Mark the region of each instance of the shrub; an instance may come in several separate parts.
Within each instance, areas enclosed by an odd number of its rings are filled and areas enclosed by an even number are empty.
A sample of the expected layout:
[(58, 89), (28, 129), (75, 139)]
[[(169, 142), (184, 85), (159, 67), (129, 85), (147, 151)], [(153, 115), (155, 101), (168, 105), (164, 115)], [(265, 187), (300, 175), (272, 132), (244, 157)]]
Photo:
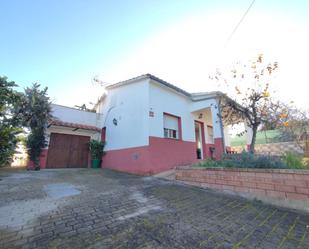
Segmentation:
[(89, 143), (89, 147), (91, 155), (91, 158), (94, 159), (101, 159), (102, 157), (105, 144), (104, 142), (96, 140), (91, 140)]
[(280, 158), (276, 157), (261, 155), (263, 156), (257, 156), (252, 162), (250, 165), (252, 168), (272, 168), (283, 169), (288, 168), (287, 166)]
[(223, 163), (228, 165), (228, 167), (249, 168), (287, 168), (287, 166), (280, 158), (272, 156), (266, 155), (255, 155), (251, 153), (245, 152), (240, 153), (242, 154), (236, 154), (224, 155), (222, 159)]
[(305, 169), (309, 169), (309, 157), (304, 157), (303, 160), (304, 165)]
[(35, 170), (40, 170), (40, 162), (39, 158), (43, 148), (46, 146), (45, 132), (49, 121), (52, 117), (51, 112), (51, 103), (49, 98), (47, 94), (47, 87), (42, 90), (40, 89), (40, 85), (35, 83), (29, 89), (27, 86), (22, 102), (23, 107), (22, 109), (23, 113), (24, 125), (31, 131), (27, 139), (27, 150), (30, 160), (34, 162)]
[(35, 165), (35, 169), (38, 170), (40, 169), (39, 160), (40, 155), (42, 150), (46, 145), (45, 134), (44, 136), (45, 131), (44, 128), (40, 127), (36, 128), (34, 128), (32, 129), (30, 134), (28, 135), (26, 144), (27, 146), (27, 152), (29, 157), (31, 161), (33, 161)]
[(247, 152), (243, 152), (239, 154), (227, 154), (223, 156), (221, 160), (215, 161), (207, 160), (200, 163), (199, 165), (203, 167), (216, 167), (237, 168), (272, 168), (283, 169), (287, 168), (287, 166), (280, 158), (271, 156), (263, 155), (255, 155), (251, 153)]
[(16, 127), (8, 126), (0, 124), (0, 167), (9, 166), (11, 163), (14, 155), (16, 151), (15, 151), (19, 138), (18, 136), (21, 131), (21, 129)]
[(196, 166), (209, 167), (223, 167), (221, 166), (220, 166), (218, 161), (213, 160), (209, 159), (207, 159), (203, 161), (198, 163)]
[(22, 123), (21, 120), (21, 114), (19, 111), (21, 103), (21, 94), (16, 91), (17, 86), (14, 81), (10, 81), (5, 77), (0, 76), (0, 167), (9, 166), (13, 158), (17, 144), (18, 140), (17, 136), (21, 133), (22, 129), (21, 128)]
[(287, 152), (283, 154), (282, 159), (286, 164), (287, 164), (288, 168), (295, 169), (299, 169), (304, 168), (304, 164), (301, 157), (291, 152)]

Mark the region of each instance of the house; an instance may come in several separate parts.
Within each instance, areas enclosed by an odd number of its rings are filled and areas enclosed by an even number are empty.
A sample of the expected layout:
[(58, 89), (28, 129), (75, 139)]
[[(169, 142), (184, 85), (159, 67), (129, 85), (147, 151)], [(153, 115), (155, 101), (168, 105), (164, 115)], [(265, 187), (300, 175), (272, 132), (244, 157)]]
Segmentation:
[(149, 175), (170, 169), (176, 166), (190, 164), (208, 158), (218, 159), (230, 148), (230, 142), (228, 131), (228, 127), (221, 118), (220, 101), (224, 101), (225, 95), (220, 92), (198, 93), (189, 93), (173, 85), (150, 74), (146, 74), (138, 77), (107, 86), (106, 91), (94, 107), (94, 112), (88, 112), (53, 104), (53, 114), (56, 118), (49, 124), (47, 131), (48, 146), (41, 155), (41, 168), (68, 167), (86, 167), (90, 165), (90, 160), (87, 143), (91, 139), (100, 139), (106, 141), (105, 152), (102, 163), (102, 167), (142, 175)]

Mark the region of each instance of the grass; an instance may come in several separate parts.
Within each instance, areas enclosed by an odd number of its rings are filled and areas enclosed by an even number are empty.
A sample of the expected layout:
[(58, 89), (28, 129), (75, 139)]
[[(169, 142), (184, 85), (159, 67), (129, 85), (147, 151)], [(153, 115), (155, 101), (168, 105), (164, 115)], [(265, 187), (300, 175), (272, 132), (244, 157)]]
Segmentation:
[[(264, 131), (258, 131), (257, 133), (256, 140), (256, 144), (265, 144), (270, 143), (279, 142), (278, 136), (279, 138), (280, 132), (277, 130), (268, 130), (270, 131), (266, 131), (266, 133), (267, 139), (266, 139)], [(246, 146), (247, 134), (245, 133), (244, 135), (231, 138), (231, 146)], [(280, 141), (283, 142), (285, 141)]]
[(290, 152), (287, 152), (283, 154), (282, 159), (288, 166), (289, 168), (300, 169), (304, 167), (304, 164), (301, 157)]
[[(288, 138), (281, 136), (280, 131), (278, 130), (269, 130), (267, 131), (258, 131), (257, 133), (256, 140), (256, 144), (279, 143), (277, 142), (288, 142), (292, 140)], [(232, 137), (231, 140), (231, 146), (246, 146), (247, 135), (246, 133), (241, 136)], [(309, 126), (308, 128), (308, 134), (309, 132)], [(265, 135), (266, 132), (266, 137)]]

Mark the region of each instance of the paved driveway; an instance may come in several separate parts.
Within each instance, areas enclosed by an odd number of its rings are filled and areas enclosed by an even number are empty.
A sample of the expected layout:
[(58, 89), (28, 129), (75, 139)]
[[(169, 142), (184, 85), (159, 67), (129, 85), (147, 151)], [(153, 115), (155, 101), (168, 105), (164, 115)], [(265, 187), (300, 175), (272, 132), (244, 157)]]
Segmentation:
[(193, 187), (186, 186), (172, 182), (148, 177), (138, 177), (106, 170), (70, 169), (61, 170), (43, 170), (39, 172), (13, 171), (0, 170), (0, 248), (135, 248), (272, 248), (309, 248), (309, 214), (300, 213), (261, 204), (260, 202), (250, 202), (243, 199)]

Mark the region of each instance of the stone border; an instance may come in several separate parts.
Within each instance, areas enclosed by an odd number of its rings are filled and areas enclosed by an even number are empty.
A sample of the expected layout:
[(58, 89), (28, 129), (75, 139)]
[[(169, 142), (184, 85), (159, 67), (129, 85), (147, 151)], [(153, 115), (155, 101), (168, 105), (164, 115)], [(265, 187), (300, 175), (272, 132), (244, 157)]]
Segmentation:
[(268, 168), (264, 169), (260, 168), (234, 168), (214, 167), (210, 167), (192, 166), (177, 166), (176, 169), (187, 170), (197, 169), (200, 170), (209, 170), (220, 171), (224, 171), (228, 170), (228, 171), (247, 172), (262, 172), (281, 173), (289, 173), (304, 174), (308, 174), (309, 176), (309, 170), (289, 169), (276, 169)]
[(271, 204), (308, 211), (309, 213), (309, 170), (271, 169), (232, 168), (211, 168), (192, 166), (180, 166), (176, 168), (176, 180), (192, 185), (201, 187), (210, 188), (242, 196), (251, 199), (257, 199)]

